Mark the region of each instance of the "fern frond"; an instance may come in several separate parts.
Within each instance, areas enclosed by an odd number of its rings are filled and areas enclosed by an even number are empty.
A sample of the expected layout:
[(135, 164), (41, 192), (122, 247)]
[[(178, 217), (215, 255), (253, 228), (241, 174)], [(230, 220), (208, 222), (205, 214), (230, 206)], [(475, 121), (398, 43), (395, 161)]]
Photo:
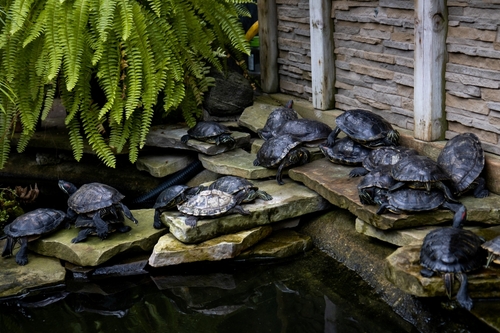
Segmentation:
[(118, 1), (118, 5), (121, 27), (121, 37), (123, 41), (127, 41), (130, 36), (131, 32), (133, 28), (133, 19), (132, 6), (128, 0), (120, 0)]
[(67, 125), (67, 127), (69, 131), (69, 140), (72, 148), (73, 154), (74, 157), (76, 161), (80, 161), (83, 155), (84, 141), (80, 131), (80, 122), (75, 118), (73, 118)]
[(82, 120), (84, 131), (88, 141), (92, 148), (99, 158), (104, 162), (106, 166), (114, 168), (116, 167), (116, 158), (110, 148), (105, 141), (101, 133), (103, 126), (102, 120), (99, 120), (98, 115), (98, 107), (94, 104), (92, 104), (90, 109), (85, 112), (81, 113)]
[(47, 21), (47, 10), (43, 9), (44, 10), (41, 10), (36, 18), (34, 18), (34, 24), (31, 28), (28, 35), (27, 36), (24, 40), (23, 43), (23, 47), (25, 47), (34, 40), (41, 36), (44, 32)]
[(16, 0), (12, 5), (9, 12), (13, 24), (10, 29), (10, 34), (13, 35), (23, 27), (27, 18), (29, 12), (35, 0)]
[(55, 84), (48, 84), (50, 85), (46, 85), (46, 92), (45, 96), (43, 109), (41, 115), (41, 120), (45, 120), (49, 113), (51, 109), (52, 108), (56, 90)]
[(59, 0), (47, 0), (46, 6), (47, 12), (47, 23), (45, 31), (45, 42), (48, 53), (49, 67), (47, 75), (47, 80), (52, 81), (58, 74), (62, 63), (63, 51), (60, 45), (60, 41), (59, 30), (61, 25), (61, 21), (60, 17), (62, 10)]

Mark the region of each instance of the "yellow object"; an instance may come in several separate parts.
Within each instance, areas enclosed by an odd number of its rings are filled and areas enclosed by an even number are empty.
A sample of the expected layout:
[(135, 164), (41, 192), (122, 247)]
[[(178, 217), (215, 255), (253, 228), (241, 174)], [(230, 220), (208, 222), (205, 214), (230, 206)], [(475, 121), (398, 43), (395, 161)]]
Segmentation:
[(248, 41), (252, 40), (252, 38), (258, 34), (259, 26), (258, 21), (256, 21), (247, 31), (245, 35), (246, 40)]

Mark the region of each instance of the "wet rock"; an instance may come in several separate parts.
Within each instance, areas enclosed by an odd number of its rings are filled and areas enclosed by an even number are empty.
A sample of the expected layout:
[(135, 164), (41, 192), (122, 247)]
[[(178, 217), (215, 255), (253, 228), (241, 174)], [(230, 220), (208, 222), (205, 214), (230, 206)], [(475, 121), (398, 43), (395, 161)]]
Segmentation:
[(282, 229), (284, 230), (274, 231), (270, 236), (248, 249), (242, 252), (236, 259), (259, 259), (282, 258), (290, 257), (299, 253), (303, 253), (313, 247), (311, 236), (303, 235), (293, 230)]
[(140, 156), (135, 163), (138, 170), (147, 172), (153, 176), (161, 178), (167, 176), (185, 168), (197, 160), (197, 156), (194, 154), (185, 154), (180, 153), (170, 152), (171, 153), (160, 154), (160, 153), (143, 156)]
[[(420, 273), (421, 267), (419, 262), (421, 246), (417, 245), (400, 247), (386, 259), (386, 266), (385, 275), (388, 280), (401, 290), (409, 294), (422, 297), (446, 296), (443, 280), (440, 276), (434, 276), (430, 278), (422, 277)], [(500, 268), (494, 267), (487, 268), (483, 268), (476, 271), (467, 273), (468, 279), (468, 289), (469, 293), (472, 298), (479, 297), (500, 297)], [(455, 281), (452, 295), (456, 295), (460, 284), (457, 278)]]
[(75, 265), (66, 261), (63, 267), (72, 272), (75, 279), (87, 280), (93, 277), (106, 277), (129, 276), (149, 273), (146, 269), (147, 263), (148, 265), (149, 254), (141, 254), (137, 255), (131, 256), (121, 260), (117, 260), (112, 259), (104, 264), (98, 267), (83, 266)]
[(261, 225), (265, 225), (310, 213), (325, 210), (331, 207), (329, 203), (315, 192), (300, 184), (293, 182), (288, 182), (283, 185), (278, 185), (275, 180), (269, 180), (265, 181), (252, 181), (258, 188), (270, 194), (274, 198), (269, 201), (265, 201), (258, 199), (251, 203), (243, 204), (244, 208), (250, 211), (250, 215), (231, 214), (215, 218), (199, 219), (196, 227), (190, 227), (185, 224), (186, 217), (178, 212), (173, 212), (169, 211), (162, 214), (162, 220), (164, 224), (168, 225), (171, 233), (179, 240), (185, 243), (195, 243), (216, 237), (223, 234), (228, 234), (252, 228)]
[[(334, 205), (348, 210), (362, 220), (379, 229), (384, 230), (443, 224), (451, 224), (453, 213), (445, 209), (409, 214), (400, 214), (386, 213), (379, 215), (375, 214), (379, 206), (373, 205), (364, 205), (360, 202), (357, 188), (360, 178), (349, 178), (348, 175), (352, 167), (334, 164), (325, 158), (304, 165), (289, 169), (289, 178), (302, 183), (318, 193)], [(467, 195), (459, 200), (468, 208), (468, 220), (490, 224), (500, 224), (500, 196), (493, 194), (486, 198), (475, 198)]]
[(250, 134), (236, 131), (232, 131), (232, 135), (236, 142), (235, 146), (228, 144), (223, 144), (219, 145), (203, 142), (195, 139), (191, 139), (186, 143), (181, 143), (181, 137), (187, 134), (188, 127), (177, 125), (161, 125), (152, 127), (146, 138), (146, 145), (165, 148), (171, 148), (196, 151), (208, 155), (216, 155), (231, 150), (235, 148), (248, 146), (250, 142)]
[(198, 244), (185, 244), (176, 239), (172, 234), (166, 234), (160, 238), (154, 248), (149, 261), (149, 265), (153, 267), (158, 267), (174, 265), (191, 262), (204, 261), (215, 261), (232, 258), (238, 255), (244, 250), (266, 237), (272, 232), (272, 228), (268, 226), (264, 226), (214, 238)]
[(106, 240), (102, 240), (95, 236), (91, 236), (84, 242), (73, 244), (70, 240), (77, 236), (79, 229), (73, 228), (60, 231), (48, 237), (41, 239), (28, 246), (31, 250), (40, 254), (48, 256), (52, 256), (80, 266), (98, 266), (117, 255), (126, 251), (128, 252), (151, 251), (158, 240), (167, 230), (158, 230), (152, 227), (154, 215), (154, 209), (132, 210), (132, 212), (139, 222), (137, 225), (126, 221), (125, 223), (133, 228), (127, 233), (111, 233)]
[[(0, 264), (2, 268), (0, 270), (0, 297), (10, 296), (23, 294), (28, 292), (32, 289), (59, 284), (64, 284), (66, 271), (58, 259), (48, 257), (30, 253), (29, 256), (29, 263), (24, 266), (20, 266), (15, 262), (14, 257), (8, 257), (0, 258)], [(3, 248), (5, 240), (0, 242), (1, 249)], [(18, 248), (13, 251), (16, 253)]]

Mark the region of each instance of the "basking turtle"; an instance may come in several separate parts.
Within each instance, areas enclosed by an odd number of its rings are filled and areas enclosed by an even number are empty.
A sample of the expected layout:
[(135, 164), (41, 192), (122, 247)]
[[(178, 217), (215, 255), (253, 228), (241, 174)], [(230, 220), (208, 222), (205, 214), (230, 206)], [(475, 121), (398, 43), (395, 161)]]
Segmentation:
[(274, 137), (264, 142), (256, 155), (257, 158), (253, 161), (254, 166), (262, 166), (266, 168), (278, 168), (276, 178), (278, 184), (283, 185), (282, 175), (283, 169), (287, 167), (305, 164), (309, 161), (310, 154), (307, 149), (300, 147), (301, 142), (292, 136), (290, 135), (283, 135)]
[(457, 202), (448, 186), (442, 182), (450, 180), (449, 175), (439, 166), (437, 162), (427, 156), (417, 155), (409, 155), (402, 159), (392, 166), (391, 173), (394, 179), (398, 181), (389, 191), (393, 191), (402, 187), (405, 186), (416, 189), (426, 189), (428, 193), (431, 188), (438, 188), (443, 192), (447, 200)]
[(283, 107), (279, 107), (274, 109), (267, 118), (266, 123), (262, 129), (257, 130), (257, 133), (260, 138), (264, 140), (267, 140), (275, 136), (278, 129), (283, 126), (286, 122), (299, 119), (297, 112), (293, 108), (293, 100), (291, 100)]
[(485, 242), (481, 245), (483, 249), (484, 249), (488, 252), (486, 266), (485, 264), (486, 269), (492, 263), (490, 262), (500, 263), (498, 260), (500, 259), (500, 236), (498, 236), (486, 242)]
[(415, 155), (419, 153), (415, 149), (399, 146), (388, 146), (386, 147), (380, 147), (376, 149), (371, 150), (369, 154), (363, 159), (362, 163), (362, 167), (353, 168), (349, 174), (349, 177), (354, 177), (363, 176), (374, 169), (379, 166), (387, 165), (391, 166), (395, 164), (400, 160), (410, 155)]
[(321, 151), (332, 163), (352, 166), (356, 165), (360, 165), (362, 162), (371, 151), (372, 150), (354, 141), (348, 137), (344, 137), (343, 139), (337, 140), (333, 146), (329, 146), (328, 144), (320, 144), (319, 147)]
[(159, 194), (153, 207), (155, 211), (153, 227), (156, 229), (160, 229), (164, 227), (163, 223), (161, 221), (160, 217), (163, 212), (172, 209), (185, 202), (191, 196), (195, 194), (197, 190), (185, 185), (172, 185), (164, 190)]
[(399, 135), (398, 131), (393, 129), (392, 125), (379, 115), (368, 110), (356, 109), (345, 111), (343, 114), (336, 118), (336, 123), (337, 127), (332, 131), (328, 138), (328, 145), (333, 146), (340, 131), (344, 132), (348, 136), (355, 141), (360, 143), (368, 147), (372, 148), (380, 146), (393, 146), (398, 145), (399, 139)]
[(382, 165), (375, 168), (366, 174), (357, 185), (358, 193), (361, 203), (366, 205), (379, 204), (379, 205), (387, 201), (386, 197), (389, 188), (395, 184), (396, 182), (392, 177), (390, 173), (391, 167), (390, 165)]
[(486, 188), (485, 179), (479, 176), (483, 170), (485, 163), (485, 156), (479, 139), (474, 133), (464, 133), (456, 136), (448, 141), (438, 157), (437, 162), (442, 169), (450, 175), (453, 185), (454, 193), (457, 197), (469, 190), (473, 189), (473, 195), (477, 198), (482, 198), (488, 196), (489, 192)]
[(420, 263), (423, 268), (420, 272), (423, 277), (430, 277), (436, 274), (442, 275), (447, 296), (451, 299), (454, 277), (457, 277), (461, 284), (456, 296), (457, 300), (461, 307), (471, 310), (473, 302), (468, 293), (467, 289), (468, 283), (466, 273), (481, 268), (484, 261), (484, 251), (481, 247), (482, 239), (471, 231), (453, 227), (437, 228), (429, 232), (424, 239), (420, 254)]
[[(123, 213), (112, 208), (108, 208), (101, 211), (101, 217), (105, 220), (108, 225), (108, 233), (120, 232), (121, 233), (126, 233), (130, 231), (131, 227), (124, 224), (124, 218)], [(75, 227), (79, 228), (81, 229), (76, 237), (71, 240), (72, 243), (77, 243), (85, 241), (89, 236), (94, 235), (98, 235), (97, 229), (94, 221), (91, 217), (84, 215), (78, 215), (75, 222)]]
[(267, 201), (272, 200), (272, 196), (266, 192), (258, 189), (258, 187), (248, 180), (244, 178), (235, 176), (224, 176), (219, 178), (215, 181), (205, 188), (201, 188), (201, 190), (210, 190), (215, 189), (231, 194), (236, 194), (237, 192), (244, 191), (246, 194), (241, 203), (247, 203), (259, 198)]
[(332, 128), (328, 125), (322, 122), (316, 120), (306, 119), (299, 119), (295, 120), (290, 120), (283, 124), (276, 132), (276, 136), (285, 134), (289, 134), (293, 136), (305, 144), (314, 146), (321, 142), (324, 142), (332, 131)]
[(429, 192), (420, 189), (402, 188), (398, 190), (387, 192), (387, 201), (380, 204), (377, 214), (381, 214), (387, 211), (387, 210), (397, 214), (400, 214), (404, 212), (412, 212), (429, 211), (441, 208), (447, 209), (454, 212), (453, 223), (453, 227), (461, 227), (466, 218), (467, 212), (466, 207), (460, 203), (449, 202), (441, 191), (432, 188)]
[(203, 190), (180, 205), (178, 205), (178, 210), (182, 213), (188, 216), (185, 221), (186, 225), (193, 227), (195, 227), (199, 218), (216, 217), (226, 214), (237, 213), (244, 215), (248, 215), (251, 213), (244, 209), (240, 204), (247, 194), (242, 190), (235, 194), (231, 194), (215, 189)]
[(231, 135), (231, 131), (224, 125), (214, 121), (200, 121), (192, 128), (187, 131), (187, 134), (181, 137), (181, 143), (187, 143), (191, 139), (195, 139), (201, 141), (211, 143), (215, 143), (216, 145), (225, 144), (229, 144), (233, 145), (237, 142), (235, 140)]
[(7, 238), (2, 254), (2, 257), (13, 255), (12, 254), (14, 246), (18, 241), (21, 246), (16, 255), (16, 263), (20, 265), (24, 265), (28, 263), (27, 248), (28, 242), (36, 239), (45, 234), (51, 233), (60, 227), (67, 217), (63, 211), (45, 208), (39, 208), (24, 214), (18, 217), (4, 228), (4, 232)]
[(75, 221), (78, 215), (85, 215), (92, 218), (98, 235), (102, 239), (106, 238), (109, 231), (109, 226), (101, 216), (109, 212), (110, 209), (122, 211), (127, 218), (137, 224), (138, 222), (127, 207), (120, 201), (125, 197), (118, 190), (108, 185), (96, 182), (85, 184), (78, 188), (73, 184), (63, 180), (59, 180), (58, 184), (60, 189), (70, 196), (67, 202), (68, 206), (67, 215), (70, 220)]

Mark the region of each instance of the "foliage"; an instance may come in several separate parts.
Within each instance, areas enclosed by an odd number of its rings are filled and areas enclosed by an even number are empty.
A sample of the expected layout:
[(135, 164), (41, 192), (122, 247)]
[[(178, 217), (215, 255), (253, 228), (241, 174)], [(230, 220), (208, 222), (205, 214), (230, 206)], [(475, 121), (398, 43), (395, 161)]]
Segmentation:
[(22, 126), (21, 138), (16, 149), (23, 151), (36, 129), (37, 122), (46, 118), (55, 97), (61, 97), (67, 111), (66, 122), (75, 160), (81, 160), (85, 138), (106, 165), (115, 167), (115, 154), (128, 147), (130, 161), (134, 162), (145, 142), (157, 103), (161, 105), (165, 114), (180, 108), (188, 125), (193, 126), (199, 114), (204, 92), (215, 82), (208, 74), (211, 66), (220, 70), (227, 51), (250, 53), (238, 16), (246, 14), (243, 4), (251, 1), (234, 0), (0, 0), (0, 69), (0, 89), (0, 105), (0, 169), (5, 164), (9, 151), (9, 132), (13, 128), (12, 124), (18, 119)]

